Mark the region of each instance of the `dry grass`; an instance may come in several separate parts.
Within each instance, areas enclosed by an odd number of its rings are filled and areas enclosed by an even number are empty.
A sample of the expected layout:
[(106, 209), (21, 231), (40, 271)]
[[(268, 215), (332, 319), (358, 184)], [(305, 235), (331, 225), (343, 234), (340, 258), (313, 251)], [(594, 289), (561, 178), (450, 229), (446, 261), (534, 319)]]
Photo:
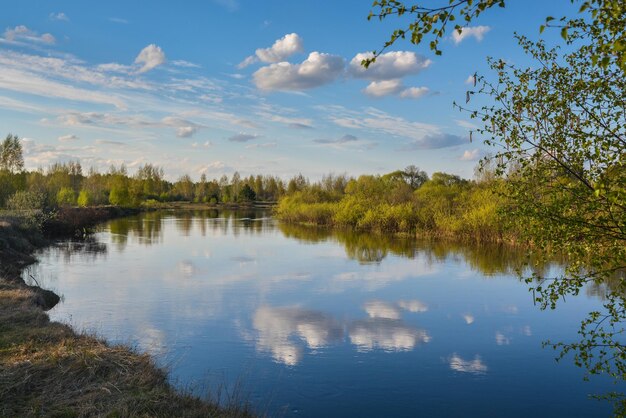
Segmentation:
[[(138, 353), (125, 346), (112, 346), (92, 336), (77, 334), (68, 326), (50, 321), (44, 309), (52, 307), (59, 299), (55, 294), (36, 287), (27, 286), (19, 277), (19, 271), (32, 260), (28, 253), (34, 248), (9, 225), (0, 225), (0, 232), (0, 260), (0, 417), (207, 417), (248, 417), (252, 415), (246, 407), (236, 403), (221, 407), (175, 389), (169, 384), (166, 373), (155, 365), (149, 355)], [(23, 244), (19, 251), (11, 245)]]

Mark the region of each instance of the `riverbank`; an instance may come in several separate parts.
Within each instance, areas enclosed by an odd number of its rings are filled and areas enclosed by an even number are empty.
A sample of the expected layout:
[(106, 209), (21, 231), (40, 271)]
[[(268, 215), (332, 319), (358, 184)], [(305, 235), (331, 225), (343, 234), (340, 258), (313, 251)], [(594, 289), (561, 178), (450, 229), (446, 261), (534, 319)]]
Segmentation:
[[(197, 416), (244, 417), (253, 415), (242, 405), (221, 406), (177, 390), (169, 384), (166, 372), (158, 367), (149, 355), (139, 353), (127, 346), (110, 344), (93, 336), (78, 333), (66, 325), (51, 321), (45, 311), (51, 309), (60, 300), (56, 294), (36, 286), (28, 286), (20, 276), (23, 269), (36, 261), (32, 255), (35, 250), (50, 243), (45, 237), (32, 229), (26, 229), (4, 219), (0, 224), (0, 416), (180, 416), (193, 417)], [(101, 220), (129, 214), (126, 210), (111, 208), (72, 209), (55, 219), (54, 229), (46, 231), (48, 236), (86, 228)]]

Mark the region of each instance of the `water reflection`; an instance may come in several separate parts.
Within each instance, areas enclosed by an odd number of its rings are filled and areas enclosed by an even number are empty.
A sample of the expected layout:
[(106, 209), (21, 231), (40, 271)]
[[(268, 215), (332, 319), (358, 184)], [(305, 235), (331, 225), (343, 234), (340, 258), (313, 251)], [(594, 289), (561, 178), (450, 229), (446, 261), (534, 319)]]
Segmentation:
[(488, 370), (487, 366), (479, 355), (475, 355), (474, 359), (470, 360), (466, 360), (461, 357), (457, 354), (453, 353), (448, 360), (450, 368), (456, 372), (467, 373), (478, 375), (486, 374)]
[[(560, 408), (593, 416), (598, 407), (581, 408), (590, 389), (575, 383), (577, 370), (564, 376), (553, 360), (553, 353), (541, 349), (542, 338), (567, 338), (577, 332), (575, 314), (589, 311), (597, 301), (584, 298), (570, 300), (557, 312), (541, 312), (533, 307), (532, 297), (512, 273), (523, 264), (523, 252), (499, 246), (467, 246), (451, 242), (439, 243), (345, 231), (336, 232), (276, 223), (266, 212), (205, 211), (155, 212), (107, 223), (90, 242), (66, 242), (42, 255), (41, 268), (51, 272), (52, 287), (65, 295), (65, 300), (52, 314), (54, 319), (69, 320), (81, 329), (90, 329), (114, 341), (135, 343), (140, 349), (167, 355), (162, 364), (172, 364), (173, 378), (185, 385), (204, 378), (207, 370), (223, 373), (230, 382), (249, 375), (253, 399), (277, 399), (269, 415), (298, 410), (298, 416), (396, 416), (437, 415), (445, 395), (448, 416), (489, 416), (494, 412), (466, 402), (488, 392), (504, 416), (527, 416), (523, 401), (508, 407), (520, 392), (536, 394), (544, 405), (561, 398)], [(502, 385), (503, 379), (514, 379), (515, 385)], [(368, 408), (385, 403), (385, 409)]]
[(425, 305), (417, 300), (393, 303), (378, 301), (368, 301), (362, 306), (369, 318), (361, 320), (347, 320), (341, 321), (323, 312), (294, 307), (280, 307), (262, 306), (254, 312), (252, 324), (257, 336), (253, 337), (258, 353), (269, 353), (276, 362), (292, 366), (297, 364), (303, 357), (303, 345), (312, 350), (318, 350), (347, 337), (360, 353), (377, 349), (390, 352), (411, 350), (421, 343), (427, 343), (432, 339), (426, 330), (417, 329), (405, 324), (401, 319), (401, 309), (411, 312), (424, 312)]
[(376, 349), (381, 349), (385, 351), (408, 351), (414, 349), (417, 344), (422, 343), (427, 343), (431, 341), (430, 335), (425, 331), (408, 326), (398, 319), (376, 318), (372, 318), (361, 321), (355, 321), (349, 328), (349, 333), (350, 341), (355, 345), (359, 351), (370, 351)]
[(296, 365), (302, 357), (302, 347), (293, 338), (297, 336), (311, 349), (318, 349), (326, 346), (332, 341), (342, 338), (343, 330), (339, 323), (329, 316), (317, 311), (306, 310), (295, 307), (274, 308), (267, 306), (262, 306), (254, 313), (253, 326), (258, 333), (256, 341), (258, 352), (270, 352), (275, 361), (289, 365)]

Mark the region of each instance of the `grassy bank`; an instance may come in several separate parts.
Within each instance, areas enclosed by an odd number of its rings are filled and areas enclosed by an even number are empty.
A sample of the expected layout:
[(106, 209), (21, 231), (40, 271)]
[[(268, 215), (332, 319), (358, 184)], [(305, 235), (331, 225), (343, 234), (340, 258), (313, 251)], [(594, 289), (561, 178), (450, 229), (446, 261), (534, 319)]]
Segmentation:
[[(189, 416), (204, 417), (208, 416), (239, 417), (252, 416), (247, 410), (238, 405), (223, 407), (176, 390), (168, 383), (167, 374), (158, 368), (148, 354), (141, 354), (126, 346), (112, 345), (92, 336), (77, 333), (68, 326), (50, 321), (46, 311), (58, 303), (58, 296), (39, 287), (26, 285), (20, 275), (24, 267), (35, 261), (31, 252), (46, 243), (45, 238), (34, 230), (25, 228), (12, 221), (2, 220), (0, 224), (0, 417), (49, 416), (77, 417), (82, 416)], [(66, 213), (73, 219), (92, 219), (114, 215), (114, 211), (107, 210), (99, 213)], [(71, 226), (87, 227), (73, 223), (60, 231), (69, 231)]]

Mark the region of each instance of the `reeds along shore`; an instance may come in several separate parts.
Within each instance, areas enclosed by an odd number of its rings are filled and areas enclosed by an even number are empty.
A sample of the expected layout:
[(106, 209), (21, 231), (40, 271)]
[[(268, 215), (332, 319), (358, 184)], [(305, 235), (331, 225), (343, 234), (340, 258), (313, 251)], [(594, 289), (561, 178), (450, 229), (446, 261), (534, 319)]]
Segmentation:
[(386, 233), (398, 233), (428, 237), (449, 238), (489, 242), (515, 241), (516, 234), (503, 215), (508, 202), (497, 193), (498, 181), (474, 182), (444, 173), (435, 173), (430, 180), (426, 180), (417, 187), (412, 187), (409, 183), (391, 175), (383, 176), (362, 176), (347, 183), (343, 189), (332, 189), (318, 183), (308, 186), (281, 199), (275, 211), (276, 215), (281, 221), (338, 227)]
[[(139, 353), (127, 346), (110, 344), (93, 336), (77, 333), (68, 326), (50, 321), (45, 311), (57, 304), (60, 298), (52, 292), (25, 283), (21, 276), (22, 270), (35, 260), (32, 256), (33, 250), (48, 243), (37, 231), (10, 220), (0, 220), (0, 417), (54, 416), (73, 417), (93, 416), (132, 417), (247, 417), (252, 415), (244, 404), (236, 402), (224, 405), (201, 399), (188, 393), (177, 390), (169, 383), (166, 372), (158, 367), (149, 355)], [(105, 216), (123, 215), (125, 211), (105, 210), (98, 213), (87, 213), (82, 209), (74, 214), (72, 224), (63, 224), (62, 217), (55, 221), (64, 227), (58, 231), (68, 231), (75, 227), (85, 227)]]

